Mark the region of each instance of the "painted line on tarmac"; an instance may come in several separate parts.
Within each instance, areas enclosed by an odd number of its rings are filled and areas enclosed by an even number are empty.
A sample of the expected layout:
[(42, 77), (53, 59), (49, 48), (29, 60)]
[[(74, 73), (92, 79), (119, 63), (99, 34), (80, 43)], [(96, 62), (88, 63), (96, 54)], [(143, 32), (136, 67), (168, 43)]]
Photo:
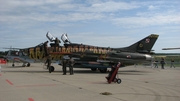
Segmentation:
[(13, 83), (7, 79), (6, 78), (6, 82), (10, 84), (11, 85), (13, 85)]
[(16, 86), (17, 87), (33, 87), (46, 86), (56, 86), (58, 84), (39, 84), (35, 85), (28, 85)]
[(30, 101), (36, 101), (34, 99), (30, 98), (27, 99)]

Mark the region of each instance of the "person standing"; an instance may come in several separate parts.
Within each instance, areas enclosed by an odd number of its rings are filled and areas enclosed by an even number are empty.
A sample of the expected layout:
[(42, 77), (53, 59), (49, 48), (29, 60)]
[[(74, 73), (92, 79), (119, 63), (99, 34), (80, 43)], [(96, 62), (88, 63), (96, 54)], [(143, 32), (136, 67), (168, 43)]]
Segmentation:
[(158, 68), (158, 61), (157, 59), (154, 63), (155, 67), (154, 65), (154, 68)]
[(62, 63), (63, 61), (63, 69), (62, 67), (63, 71), (63, 75), (66, 75), (66, 68), (67, 60), (65, 59), (63, 59)]
[(175, 68), (174, 64), (174, 60), (172, 58), (171, 60), (171, 64), (170, 68), (174, 67)]
[[(59, 51), (59, 47), (61, 42), (56, 36), (56, 39), (54, 40), (55, 44), (54, 49), (55, 52)], [(56, 49), (57, 47), (58, 49)]]
[(49, 73), (51, 73), (51, 56), (50, 54), (47, 58), (46, 62), (44, 63), (47, 64), (47, 69), (49, 69)]
[(69, 66), (70, 75), (73, 75), (74, 74), (73, 67), (74, 63), (74, 59), (70, 56), (70, 58), (68, 62)]
[(162, 58), (160, 64), (161, 62), (161, 68), (164, 69), (164, 65), (165, 63), (164, 58)]

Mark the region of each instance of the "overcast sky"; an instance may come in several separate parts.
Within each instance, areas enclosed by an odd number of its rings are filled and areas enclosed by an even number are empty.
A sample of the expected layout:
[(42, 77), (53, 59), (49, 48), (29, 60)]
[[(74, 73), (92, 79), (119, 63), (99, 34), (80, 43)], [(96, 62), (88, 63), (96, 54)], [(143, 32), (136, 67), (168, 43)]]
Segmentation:
[(128, 46), (147, 36), (151, 34), (158, 34), (159, 37), (154, 46), (153, 49), (157, 53), (168, 53), (166, 52), (175, 53), (180, 53), (180, 50), (170, 50), (166, 51), (161, 49), (163, 48), (180, 47), (180, 0), (0, 0), (0, 51), (3, 51), (2, 47), (10, 47), (25, 48), (34, 46), (48, 40), (45, 35), (48, 31), (56, 37), (60, 38), (63, 33), (67, 33), (71, 41), (72, 42), (107, 47), (123, 47)]

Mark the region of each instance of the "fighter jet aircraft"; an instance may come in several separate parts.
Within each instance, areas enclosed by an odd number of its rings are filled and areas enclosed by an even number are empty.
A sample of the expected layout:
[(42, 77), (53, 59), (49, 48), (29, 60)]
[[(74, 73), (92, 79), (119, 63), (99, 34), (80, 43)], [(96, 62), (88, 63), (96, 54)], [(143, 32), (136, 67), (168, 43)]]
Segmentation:
[[(69, 59), (69, 57), (72, 57), (75, 61), (74, 67), (81, 68), (89, 68), (93, 71), (97, 70), (98, 69), (102, 73), (107, 71), (107, 68), (109, 68), (113, 65), (119, 62), (121, 62), (121, 66), (133, 65), (135, 64), (142, 63), (151, 62), (153, 57), (151, 56), (152, 50), (151, 50), (156, 41), (159, 36), (160, 35), (152, 34), (133, 44), (127, 47), (120, 48), (116, 48), (104, 47), (88, 45), (75, 43), (72, 43), (68, 37), (67, 34), (62, 34), (61, 39), (64, 43), (63, 47), (56, 44), (58, 43), (54, 43), (56, 38), (51, 34), (48, 32), (45, 36), (49, 39), (50, 45), (50, 47), (46, 45), (48, 41), (47, 41), (36, 46), (37, 47), (26, 48), (25, 50), (29, 57), (33, 59), (42, 59), (47, 57), (47, 55), (51, 55), (52, 60), (57, 60), (61, 61), (60, 64), (61, 66), (64, 59)], [(50, 70), (54, 71), (54, 67), (52, 65)]]
[(153, 34), (152, 34), (133, 44), (127, 47), (119, 48), (115, 48), (103, 47), (88, 45), (73, 43), (72, 44), (66, 34), (63, 34), (61, 38), (63, 40), (66, 52), (71, 53), (69, 56), (74, 57), (76, 62), (74, 66), (74, 67), (87, 68), (91, 68), (93, 71), (99, 68), (100, 72), (106, 72), (108, 68), (115, 64), (119, 62), (121, 62), (121, 66), (125, 66), (130, 65), (141, 63), (151, 62), (153, 57), (149, 54), (151, 54), (151, 50), (157, 39), (159, 35)]

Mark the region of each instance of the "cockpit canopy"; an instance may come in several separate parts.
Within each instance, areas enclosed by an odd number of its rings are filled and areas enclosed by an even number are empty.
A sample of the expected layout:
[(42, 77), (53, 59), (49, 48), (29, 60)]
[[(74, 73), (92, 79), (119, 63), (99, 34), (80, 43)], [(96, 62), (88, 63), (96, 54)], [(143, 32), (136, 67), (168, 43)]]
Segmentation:
[(61, 40), (65, 43), (63, 44), (71, 44), (71, 43), (67, 35), (68, 34), (64, 34), (61, 36)]
[[(64, 43), (65, 44), (71, 44), (71, 43), (67, 35), (68, 34), (62, 34), (61, 39)], [(49, 40), (51, 42), (55, 41), (56, 38), (48, 31), (46, 35), (46, 36)]]
[(46, 36), (49, 40), (49, 41), (53, 42), (55, 39), (55, 37), (51, 34), (50, 34), (49, 30), (46, 35)]

